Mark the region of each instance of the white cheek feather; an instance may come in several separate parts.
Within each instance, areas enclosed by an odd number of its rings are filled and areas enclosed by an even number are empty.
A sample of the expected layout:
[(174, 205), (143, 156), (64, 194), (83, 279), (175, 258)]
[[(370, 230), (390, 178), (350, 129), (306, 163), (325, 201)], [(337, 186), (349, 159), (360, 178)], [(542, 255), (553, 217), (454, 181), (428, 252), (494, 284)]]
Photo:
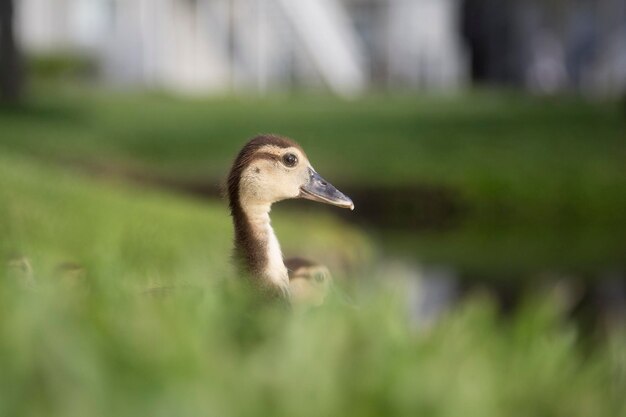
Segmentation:
[(261, 202), (264, 191), (262, 187), (264, 180), (254, 167), (250, 167), (244, 171), (241, 180), (241, 189), (246, 191), (244, 192), (240, 192), (240, 196), (243, 205)]

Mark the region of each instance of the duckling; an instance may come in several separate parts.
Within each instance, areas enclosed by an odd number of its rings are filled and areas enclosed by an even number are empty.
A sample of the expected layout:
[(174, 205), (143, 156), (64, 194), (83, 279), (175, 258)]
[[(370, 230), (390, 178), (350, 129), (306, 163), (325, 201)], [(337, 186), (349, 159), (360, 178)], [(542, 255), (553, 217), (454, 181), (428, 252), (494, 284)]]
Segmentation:
[(7, 257), (6, 264), (8, 276), (14, 279), (20, 289), (31, 289), (35, 288), (37, 284), (29, 258), (23, 255), (17, 254), (13, 254)]
[[(35, 274), (29, 258), (23, 255), (12, 255), (7, 258), (6, 266), (10, 277), (14, 277), (19, 287), (25, 289), (37, 290), (42, 287), (35, 277)], [(57, 265), (52, 276), (58, 280), (54, 281), (62, 288), (69, 290), (87, 287), (86, 274), (85, 268), (79, 264), (74, 262), (64, 262)]]
[(291, 301), (294, 305), (305, 307), (312, 307), (322, 305), (333, 283), (333, 279), (327, 267), (303, 258), (296, 257), (284, 260), (289, 276), (289, 285)]
[[(227, 188), (227, 194), (234, 227), (234, 258), (241, 273), (249, 279), (253, 286), (264, 295), (289, 300), (292, 286), (297, 297), (301, 297), (302, 277), (293, 274), (297, 269), (292, 270), (293, 283), (290, 287), (290, 275), (278, 241), (270, 222), (270, 212), (272, 204), (287, 199), (302, 198), (333, 205), (344, 208), (355, 209), (352, 200), (339, 191), (316, 172), (309, 161), (303, 149), (293, 140), (280, 136), (267, 134), (254, 137), (244, 146), (236, 157), (229, 174)], [(306, 266), (310, 270), (313, 264)], [(293, 266), (293, 262), (286, 262)]]

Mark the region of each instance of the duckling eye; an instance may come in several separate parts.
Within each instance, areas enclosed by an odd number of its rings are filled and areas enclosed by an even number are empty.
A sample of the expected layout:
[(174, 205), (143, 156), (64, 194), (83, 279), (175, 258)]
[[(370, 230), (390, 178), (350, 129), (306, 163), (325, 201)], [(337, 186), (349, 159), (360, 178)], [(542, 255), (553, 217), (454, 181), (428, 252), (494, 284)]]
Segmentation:
[(298, 163), (298, 159), (296, 155), (292, 153), (288, 153), (284, 155), (283, 154), (282, 160), (284, 164), (288, 167), (293, 167)]

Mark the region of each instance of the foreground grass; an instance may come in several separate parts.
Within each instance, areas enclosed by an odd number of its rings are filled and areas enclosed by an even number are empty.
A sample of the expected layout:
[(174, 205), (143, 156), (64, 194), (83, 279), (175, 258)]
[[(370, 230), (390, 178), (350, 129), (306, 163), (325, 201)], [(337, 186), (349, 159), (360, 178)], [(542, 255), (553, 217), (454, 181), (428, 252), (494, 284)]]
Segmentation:
[(623, 358), (624, 342), (582, 353), (574, 330), (564, 325), (546, 303), (532, 304), (509, 321), (502, 322), (486, 302), (478, 300), (455, 312), (427, 333), (417, 332), (407, 321), (398, 301), (384, 296), (362, 298), (359, 310), (332, 302), (320, 309), (301, 314), (278, 309), (260, 309), (227, 292), (212, 289), (182, 297), (159, 299), (111, 296), (102, 289), (80, 294), (49, 290), (26, 293), (12, 290), (0, 285), (0, 415), (93, 416), (173, 415), (178, 416), (216, 415), (223, 416), (377, 416), (381, 415), (476, 416), (617, 416), (626, 413), (623, 391), (626, 387)]
[[(325, 307), (307, 312), (290, 312), (278, 307), (263, 307), (251, 301), (230, 277), (227, 256), (230, 245), (230, 229), (225, 206), (105, 184), (21, 157), (0, 155), (0, 254), (29, 256), (37, 283), (25, 282), (21, 268), (0, 269), (0, 415), (95, 416), (179, 415), (254, 416), (382, 415), (477, 416), (618, 416), (626, 412), (623, 396), (626, 385), (623, 354), (626, 344), (617, 334), (610, 344), (583, 351), (576, 329), (564, 323), (553, 300), (533, 301), (509, 320), (499, 318), (488, 299), (476, 299), (455, 311), (428, 331), (418, 331), (407, 316), (403, 298), (375, 283), (354, 293), (355, 306), (348, 306), (333, 296)], [(348, 263), (369, 258), (371, 249), (363, 236), (328, 218), (301, 219), (288, 217), (278, 222), (285, 247)], [(184, 291), (164, 298), (146, 295), (144, 289), (168, 284), (193, 284)], [(79, 262), (85, 269), (85, 276), (68, 276), (56, 266), (65, 261)], [(316, 237), (306, 248), (298, 237), (302, 232)], [(386, 282), (394, 277), (378, 277)]]

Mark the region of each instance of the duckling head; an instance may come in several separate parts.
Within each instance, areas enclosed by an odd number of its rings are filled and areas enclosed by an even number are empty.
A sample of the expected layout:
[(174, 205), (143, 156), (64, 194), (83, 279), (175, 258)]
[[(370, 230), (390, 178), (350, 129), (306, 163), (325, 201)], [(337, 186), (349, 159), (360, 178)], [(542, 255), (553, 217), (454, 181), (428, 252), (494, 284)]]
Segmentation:
[(275, 202), (287, 199), (298, 198), (303, 198), (334, 205), (339, 207), (353, 209), (354, 205), (351, 199), (346, 196), (319, 175), (312, 166), (302, 148), (294, 142), (286, 138), (273, 135), (262, 135), (254, 138), (245, 145), (236, 158), (231, 171), (228, 182), (228, 193), (232, 210), (237, 204), (241, 207), (268, 206)]
[(300, 306), (305, 308), (316, 306), (323, 304), (333, 285), (333, 278), (327, 267), (302, 258), (292, 258), (284, 260), (289, 272), (289, 284), (291, 297), (291, 301), (294, 306)]

